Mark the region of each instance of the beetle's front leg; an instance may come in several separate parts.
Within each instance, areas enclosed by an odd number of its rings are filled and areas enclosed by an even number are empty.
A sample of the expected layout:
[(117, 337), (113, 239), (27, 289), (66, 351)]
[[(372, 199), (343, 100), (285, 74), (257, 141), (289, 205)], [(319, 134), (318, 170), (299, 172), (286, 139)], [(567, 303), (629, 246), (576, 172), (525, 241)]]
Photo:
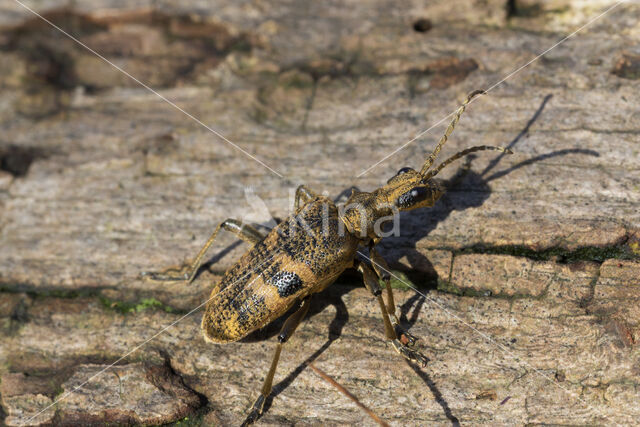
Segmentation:
[(387, 308), (382, 297), (382, 291), (380, 287), (377, 274), (366, 264), (361, 261), (356, 261), (356, 269), (361, 272), (366, 287), (376, 298), (380, 306), (385, 327), (385, 336), (399, 353), (408, 360), (420, 363), (424, 366), (428, 363), (428, 358), (418, 351), (409, 347), (400, 341), (394, 327), (391, 322)]
[(318, 195), (304, 185), (301, 185), (297, 187), (295, 194), (294, 210), (296, 210), (308, 202), (318, 197)]
[(232, 232), (245, 241), (254, 244), (265, 238), (259, 231), (250, 225), (241, 223), (241, 221), (229, 218), (225, 220), (217, 226), (201, 250), (193, 261), (178, 267), (170, 267), (160, 272), (143, 272), (142, 275), (156, 281), (187, 281), (188, 284), (193, 280), (202, 262), (204, 256), (217, 236), (218, 232), (222, 229)]
[(266, 400), (271, 393), (273, 380), (283, 345), (292, 335), (309, 310), (310, 302), (310, 297), (306, 297), (301, 303), (299, 309), (292, 314), (285, 322), (278, 336), (278, 342), (274, 356), (272, 360), (271, 366), (261, 390), (261, 393), (254, 403), (249, 414), (241, 426), (247, 426), (254, 423), (262, 414), (264, 405)]
[(390, 268), (384, 259), (372, 245), (370, 248), (370, 258), (373, 268), (379, 277), (384, 281), (387, 292), (387, 301), (386, 308), (392, 324), (397, 331), (399, 331), (403, 342), (406, 342), (410, 346), (414, 345), (418, 338), (411, 334), (402, 327), (400, 326), (399, 321), (396, 315), (396, 307), (390, 281)]

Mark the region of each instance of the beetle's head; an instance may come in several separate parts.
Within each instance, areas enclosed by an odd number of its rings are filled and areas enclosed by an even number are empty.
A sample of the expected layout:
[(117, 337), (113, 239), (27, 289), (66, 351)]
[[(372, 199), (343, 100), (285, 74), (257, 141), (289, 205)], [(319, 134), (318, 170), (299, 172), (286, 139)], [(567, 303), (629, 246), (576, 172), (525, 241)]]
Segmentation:
[(395, 206), (398, 210), (403, 211), (424, 207), (432, 207), (436, 202), (444, 193), (444, 186), (442, 181), (438, 179), (427, 178), (419, 172), (409, 167), (404, 167), (397, 172), (393, 177), (388, 180), (386, 185), (379, 189), (380, 196), (384, 195), (384, 197), (389, 205)]
[(448, 139), (466, 107), (475, 96), (485, 92), (479, 90), (471, 93), (455, 113), (454, 117), (433, 151), (425, 161), (420, 171), (405, 167), (399, 170), (393, 177), (388, 180), (387, 184), (371, 193), (353, 192), (346, 204), (342, 218), (352, 234), (358, 233), (372, 237), (378, 236), (375, 231), (377, 222), (384, 221), (397, 211), (405, 211), (423, 207), (432, 207), (445, 192), (443, 182), (435, 177), (440, 171), (454, 161), (471, 153), (484, 150), (494, 150), (509, 154), (513, 153), (507, 148), (483, 145), (471, 147), (457, 153), (438, 165), (432, 168), (439, 152)]
[(471, 93), (457, 111), (446, 131), (433, 151), (426, 160), (419, 172), (407, 167), (402, 168), (389, 180), (385, 186), (378, 190), (384, 196), (379, 199), (386, 199), (386, 203), (401, 210), (409, 210), (422, 207), (432, 207), (444, 192), (443, 181), (434, 178), (439, 172), (454, 161), (471, 153), (484, 150), (495, 150), (509, 154), (513, 153), (507, 148), (483, 145), (471, 147), (459, 152), (447, 159), (436, 167), (432, 168), (439, 152), (448, 139), (469, 102), (476, 96), (486, 92), (478, 90)]

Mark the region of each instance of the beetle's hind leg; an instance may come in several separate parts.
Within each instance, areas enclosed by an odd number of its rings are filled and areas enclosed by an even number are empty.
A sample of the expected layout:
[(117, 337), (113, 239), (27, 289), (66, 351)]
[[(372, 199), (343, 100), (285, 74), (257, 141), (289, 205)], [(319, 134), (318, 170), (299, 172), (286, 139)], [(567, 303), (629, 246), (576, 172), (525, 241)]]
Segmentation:
[(229, 218), (225, 220), (217, 226), (201, 250), (193, 261), (177, 267), (170, 267), (160, 272), (143, 272), (142, 275), (153, 280), (162, 281), (185, 281), (189, 283), (193, 280), (202, 262), (203, 258), (217, 236), (218, 232), (222, 229), (229, 231), (235, 234), (243, 240), (251, 244), (255, 244), (264, 238), (263, 234), (255, 228), (238, 220)]
[(384, 322), (386, 339), (390, 341), (393, 346), (402, 356), (411, 361), (420, 363), (424, 366), (428, 363), (428, 358), (418, 351), (401, 342), (390, 319), (388, 309), (382, 297), (382, 290), (380, 287), (378, 275), (368, 265), (361, 261), (357, 261), (356, 269), (361, 272), (366, 287), (376, 298), (380, 306)]
[(254, 403), (249, 414), (241, 426), (247, 426), (254, 423), (258, 419), (262, 413), (265, 402), (271, 392), (272, 388), (273, 379), (277, 366), (283, 345), (292, 335), (309, 310), (310, 302), (310, 297), (306, 297), (301, 303), (299, 309), (294, 312), (285, 322), (278, 336), (278, 342), (272, 362), (259, 396)]

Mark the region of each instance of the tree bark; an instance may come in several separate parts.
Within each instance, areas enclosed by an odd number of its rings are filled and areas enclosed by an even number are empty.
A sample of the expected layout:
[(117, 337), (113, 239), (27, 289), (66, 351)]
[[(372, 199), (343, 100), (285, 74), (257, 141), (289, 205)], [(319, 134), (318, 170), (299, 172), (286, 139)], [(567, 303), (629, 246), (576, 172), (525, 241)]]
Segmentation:
[(102, 422), (160, 424), (182, 420), (200, 424), (239, 424), (259, 391), (274, 348), (279, 321), (235, 344), (206, 344), (200, 332), (200, 309), (221, 276), (249, 246), (222, 232), (193, 284), (151, 282), (140, 275), (193, 259), (217, 224), (228, 217), (264, 224), (289, 215), (298, 183), (342, 201), (352, 187), (372, 192), (403, 166), (421, 167), (461, 101), (476, 88), (490, 91), (470, 104), (438, 160), (473, 145), (502, 145), (516, 154), (479, 153), (442, 171), (449, 190), (435, 207), (401, 215), (399, 235), (385, 238), (379, 249), (393, 269), (401, 323), (420, 339), (416, 345), (431, 359), (425, 368), (407, 363), (385, 341), (378, 305), (351, 272), (314, 299), (310, 314), (284, 348), (276, 376), (273, 397), (258, 424), (374, 424), (359, 407), (306, 366), (311, 361), (391, 425), (464, 424), (630, 424), (639, 418), (640, 314), (639, 77), (640, 5), (610, 1), (442, 1), (398, 3), (382, 0), (356, 4), (267, 1), (248, 3), (222, 0), (206, 6), (176, 2), (139, 2), (130, 8), (112, 0), (79, 3), (69, 10), (61, 0), (29, 3), (29, 7), (95, 51), (88, 50), (18, 4), (9, 1), (0, 10), (0, 361), (2, 417), (7, 426)]

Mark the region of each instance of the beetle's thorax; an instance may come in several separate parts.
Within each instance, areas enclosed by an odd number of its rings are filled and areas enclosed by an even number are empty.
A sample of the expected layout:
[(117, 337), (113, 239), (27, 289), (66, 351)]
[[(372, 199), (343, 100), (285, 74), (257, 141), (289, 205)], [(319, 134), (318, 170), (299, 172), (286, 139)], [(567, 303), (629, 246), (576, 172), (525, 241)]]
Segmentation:
[(353, 235), (363, 239), (379, 237), (376, 231), (376, 224), (379, 224), (386, 219), (392, 219), (393, 215), (393, 207), (384, 195), (380, 193), (381, 188), (371, 193), (353, 191), (348, 200), (343, 204), (339, 206), (340, 217), (349, 232)]
[(434, 179), (424, 180), (423, 176), (416, 171), (403, 169), (400, 173), (388, 180), (387, 184), (370, 193), (353, 191), (348, 200), (339, 207), (340, 217), (350, 233), (363, 239), (378, 239), (382, 237), (382, 228), (384, 223), (397, 220), (399, 212), (422, 207), (429, 207), (434, 205), (444, 192), (441, 181)]

